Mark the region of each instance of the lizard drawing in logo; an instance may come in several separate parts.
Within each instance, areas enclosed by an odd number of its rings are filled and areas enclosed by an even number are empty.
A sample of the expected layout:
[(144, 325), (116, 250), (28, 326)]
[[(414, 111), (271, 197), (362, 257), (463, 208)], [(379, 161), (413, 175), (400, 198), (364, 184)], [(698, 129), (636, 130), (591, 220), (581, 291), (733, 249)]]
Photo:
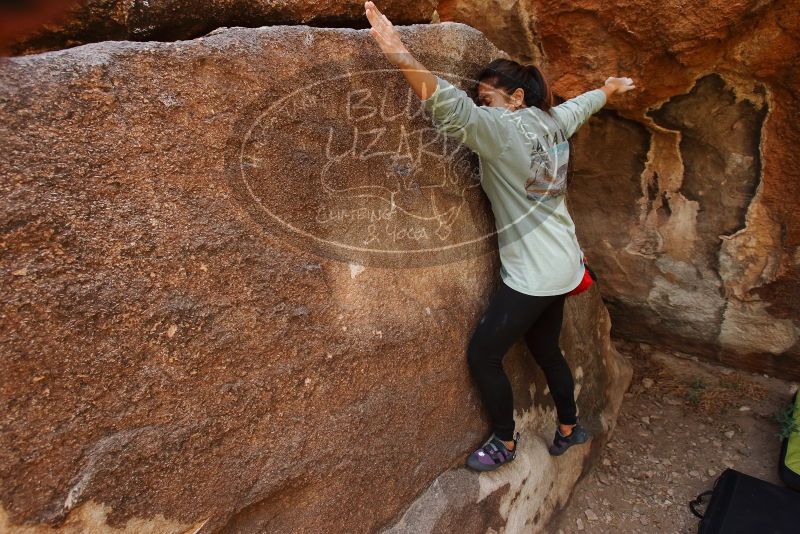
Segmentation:
[(365, 131), (354, 125), (352, 132), (352, 141), (343, 152), (336, 155), (334, 145), (341, 145), (341, 130), (336, 136), (333, 127), (329, 131), (325, 152), (325, 161), (320, 176), (322, 188), (328, 194), (339, 199), (356, 198), (374, 198), (388, 208), (393, 215), (402, 214), (410, 221), (428, 228), (442, 241), (449, 237), (459, 214), (466, 204), (468, 190), (480, 186), (477, 176), (477, 165), (471, 160), (470, 151), (427, 125), (409, 132), (402, 122), (395, 129), (385, 125)]
[(531, 154), (531, 163), (529, 176), (525, 184), (526, 195), (530, 200), (539, 201), (561, 195), (566, 192), (567, 166), (569, 155), (569, 144), (559, 129), (554, 141), (548, 149), (543, 148), (539, 139), (534, 142)]

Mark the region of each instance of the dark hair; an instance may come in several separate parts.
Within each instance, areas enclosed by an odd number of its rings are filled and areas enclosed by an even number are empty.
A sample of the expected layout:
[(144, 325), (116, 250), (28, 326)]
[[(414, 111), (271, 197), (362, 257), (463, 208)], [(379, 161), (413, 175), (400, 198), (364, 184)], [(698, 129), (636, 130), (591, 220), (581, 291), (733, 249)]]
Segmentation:
[(534, 106), (546, 111), (553, 105), (553, 97), (549, 85), (540, 69), (534, 65), (523, 65), (516, 61), (502, 58), (498, 58), (486, 65), (477, 78), (478, 83), (482, 82), (487, 83), (496, 88), (501, 88), (511, 94), (518, 88), (522, 88), (524, 92), (524, 101), (527, 106)]

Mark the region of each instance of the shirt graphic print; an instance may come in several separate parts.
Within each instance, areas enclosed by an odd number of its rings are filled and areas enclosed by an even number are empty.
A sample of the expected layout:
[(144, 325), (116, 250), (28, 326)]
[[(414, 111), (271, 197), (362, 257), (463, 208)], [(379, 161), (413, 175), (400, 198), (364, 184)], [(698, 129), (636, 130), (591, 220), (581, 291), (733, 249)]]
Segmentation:
[(569, 145), (560, 128), (556, 133), (555, 142), (548, 148), (544, 148), (538, 138), (534, 142), (531, 153), (531, 163), (529, 176), (525, 184), (527, 198), (534, 201), (539, 201), (562, 195), (567, 191), (567, 167), (569, 156)]

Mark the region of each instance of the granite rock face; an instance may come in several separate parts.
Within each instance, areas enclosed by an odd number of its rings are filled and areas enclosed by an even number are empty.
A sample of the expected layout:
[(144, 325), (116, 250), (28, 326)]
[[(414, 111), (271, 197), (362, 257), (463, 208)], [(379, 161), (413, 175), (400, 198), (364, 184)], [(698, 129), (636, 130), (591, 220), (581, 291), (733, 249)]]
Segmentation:
[(468, 22), (516, 59), (543, 64), (556, 93), (565, 99), (601, 85), (608, 76), (630, 76), (638, 88), (614, 99), (575, 134), (573, 143), (574, 165), (569, 202), (583, 248), (601, 279), (599, 286), (611, 314), (615, 335), (703, 355), (727, 364), (789, 378), (800, 379), (800, 235), (800, 171), (796, 147), (800, 141), (797, 117), (800, 110), (800, 5), (789, 0), (770, 2), (754, 0), (714, 1), (701, 4), (648, 0), (622, 5), (583, 0), (572, 2), (537, 0), (527, 2), (444, 0), (437, 7), (442, 20)]
[[(567, 498), (576, 479), (587, 470), (611, 430), (631, 370), (609, 343), (609, 318), (596, 289), (568, 300), (561, 344), (576, 376), (579, 413), (596, 437), (555, 460), (543, 452), (555, 426), (555, 411), (542, 374), (521, 343), (505, 359), (516, 393), (517, 421), (525, 440), (515, 465), (505, 472), (479, 475), (462, 469), (466, 455), (488, 438), (488, 421), (465, 361), (468, 339), (499, 279), (491, 213), (477, 187), (475, 159), (434, 132), (398, 72), (387, 63), (365, 30), (296, 27), (221, 30), (196, 40), (173, 43), (104, 42), (0, 62), (0, 123), (4, 128), (0, 153), (0, 267), (3, 319), (0, 323), (0, 532), (123, 532), (138, 533), (304, 531), (308, 532), (449, 531), (467, 511), (479, 525), (507, 526), (509, 532), (535, 532)], [(479, 66), (502, 54), (477, 31), (460, 23), (401, 27), (402, 34), (415, 56), (459, 85)], [(420, 504), (445, 485), (449, 503), (416, 515)]]

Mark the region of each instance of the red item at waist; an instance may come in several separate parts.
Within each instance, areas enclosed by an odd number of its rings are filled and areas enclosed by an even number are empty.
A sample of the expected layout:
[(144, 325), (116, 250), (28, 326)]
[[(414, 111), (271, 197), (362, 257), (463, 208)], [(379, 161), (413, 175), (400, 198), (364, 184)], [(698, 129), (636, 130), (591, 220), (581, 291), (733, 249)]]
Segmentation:
[(584, 270), (583, 277), (577, 287), (572, 290), (565, 295), (569, 296), (576, 295), (585, 291), (589, 289), (593, 283), (593, 280), (589, 273), (589, 271), (584, 264)]

